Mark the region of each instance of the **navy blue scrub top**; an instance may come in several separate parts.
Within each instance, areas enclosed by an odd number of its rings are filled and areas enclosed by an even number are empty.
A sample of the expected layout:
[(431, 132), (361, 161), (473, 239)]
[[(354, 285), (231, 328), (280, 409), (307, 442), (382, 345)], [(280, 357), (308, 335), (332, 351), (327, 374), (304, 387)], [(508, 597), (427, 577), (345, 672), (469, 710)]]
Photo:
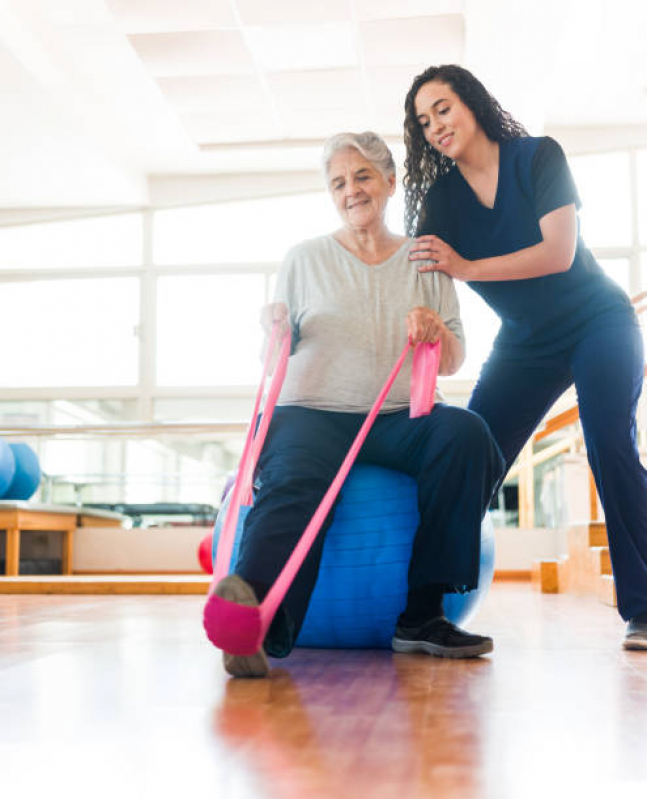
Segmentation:
[[(535, 245), (542, 240), (539, 219), (553, 210), (574, 203), (578, 209), (581, 204), (564, 154), (558, 143), (548, 137), (522, 137), (500, 143), (498, 186), (494, 206), (490, 209), (483, 205), (455, 165), (435, 182), (426, 195), (423, 222), (417, 235), (436, 234), (465, 258), (472, 260), (504, 255)], [(637, 323), (628, 297), (616, 283), (606, 276), (579, 235), (574, 262), (567, 272), (520, 280), (498, 281), (469, 281), (468, 285), (478, 293), (502, 319), (502, 325), (494, 346), (502, 355), (525, 358), (531, 355), (551, 355), (566, 349), (582, 338), (593, 327), (619, 320)]]

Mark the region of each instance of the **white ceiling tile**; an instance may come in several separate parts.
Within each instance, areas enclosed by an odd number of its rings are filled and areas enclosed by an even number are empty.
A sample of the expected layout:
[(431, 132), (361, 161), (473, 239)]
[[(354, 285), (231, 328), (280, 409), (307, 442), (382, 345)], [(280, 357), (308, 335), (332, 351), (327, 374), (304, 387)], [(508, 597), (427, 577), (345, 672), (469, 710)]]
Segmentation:
[(364, 93), (360, 69), (341, 69), (339, 70), (316, 70), (300, 72), (287, 72), (268, 74), (267, 84), (279, 108), (301, 108), (318, 109), (324, 107), (350, 107), (356, 104), (364, 104)]
[(403, 134), (403, 126), (404, 112), (396, 109), (381, 109), (376, 112), (376, 129), (381, 135), (385, 136), (402, 138)]
[(354, 107), (352, 108), (326, 108), (319, 110), (315, 116), (310, 109), (294, 109), (282, 113), (281, 118), (285, 129), (289, 131), (290, 138), (314, 139), (322, 139), (340, 132), (347, 131), (361, 132), (367, 129), (368, 113), (366, 107)]
[(254, 72), (254, 67), (240, 31), (203, 31), (193, 32), (150, 34), (138, 34), (127, 37), (152, 75), (157, 77), (226, 74), (232, 73), (241, 74)]
[(236, 27), (236, 20), (230, 0), (164, 0), (104, 0), (121, 28), (127, 33), (179, 32), (184, 31), (210, 30), (227, 27)]
[(247, 43), (258, 64), (268, 71), (319, 69), (354, 66), (358, 63), (353, 27), (350, 23), (328, 24), (316, 25), (280, 25), (248, 28), (246, 32)]
[(387, 107), (391, 109), (395, 102), (402, 111), (404, 104), (404, 99), (416, 75), (423, 71), (427, 64), (418, 67), (412, 66), (375, 67), (367, 69), (367, 80), (369, 92), (376, 109)]
[(269, 110), (269, 100), (259, 77), (251, 75), (225, 75), (217, 76), (175, 77), (159, 78), (157, 82), (168, 101), (177, 111), (182, 112), (224, 109), (233, 111), (246, 109)]
[(426, 17), (451, 14), (458, 14), (463, 12), (466, 0), (352, 0), (355, 10), (357, 20), (395, 19), (413, 17)]
[(373, 66), (460, 63), (463, 57), (464, 43), (464, 30), (463, 17), (459, 15), (444, 16), (397, 20), (389, 20), (359, 23), (360, 34), (364, 50), (366, 65)]
[(351, 6), (349, 0), (327, 0), (323, 2), (310, 2), (303, 0), (235, 0), (243, 25), (258, 25), (282, 23), (308, 23), (350, 21), (352, 17)]
[(182, 114), (180, 118), (182, 123), (195, 141), (201, 145), (234, 142), (265, 141), (277, 140), (282, 138), (282, 131), (269, 114), (262, 114), (252, 111), (246, 111), (234, 114), (211, 112)]
[(404, 114), (404, 99), (413, 79), (422, 69), (409, 66), (396, 66), (394, 67), (380, 67), (367, 70), (368, 91), (375, 111), (377, 128), (384, 135), (402, 137)]

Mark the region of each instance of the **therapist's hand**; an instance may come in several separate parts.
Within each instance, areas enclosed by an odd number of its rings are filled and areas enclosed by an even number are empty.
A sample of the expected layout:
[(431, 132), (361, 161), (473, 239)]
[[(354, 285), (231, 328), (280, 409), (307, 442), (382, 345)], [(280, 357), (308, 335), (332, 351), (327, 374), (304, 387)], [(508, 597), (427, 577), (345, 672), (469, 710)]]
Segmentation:
[(406, 319), (407, 331), (410, 342), (414, 345), (421, 343), (436, 343), (442, 335), (446, 328), (442, 320), (439, 315), (429, 308), (425, 307), (414, 307), (407, 315)]
[(409, 260), (414, 261), (431, 261), (431, 263), (423, 263), (418, 266), (419, 272), (441, 271), (458, 280), (464, 281), (470, 279), (470, 261), (462, 257), (449, 245), (436, 235), (425, 235), (418, 237), (409, 252)]
[(260, 320), (262, 328), (267, 336), (271, 334), (273, 323), (279, 322), (279, 337), (285, 336), (289, 328), (288, 309), (285, 303), (280, 302), (266, 305), (261, 311)]

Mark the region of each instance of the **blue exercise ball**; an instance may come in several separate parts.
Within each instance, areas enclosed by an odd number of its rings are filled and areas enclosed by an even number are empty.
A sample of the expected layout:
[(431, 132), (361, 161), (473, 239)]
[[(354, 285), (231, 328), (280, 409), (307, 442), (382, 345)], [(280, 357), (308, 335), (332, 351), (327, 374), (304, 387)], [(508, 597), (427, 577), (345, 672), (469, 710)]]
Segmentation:
[(20, 442), (9, 444), (15, 460), (15, 473), (11, 482), (2, 496), (3, 499), (20, 500), (27, 500), (35, 493), (39, 486), (41, 477), (41, 472), (38, 457), (32, 448), (24, 443)]
[(0, 439), (0, 498), (2, 498), (10, 485), (14, 477), (16, 469), (16, 464), (14, 454), (10, 444), (3, 439)]
[[(408, 565), (419, 518), (417, 503), (417, 484), (410, 475), (373, 465), (359, 464), (353, 467), (342, 489), (342, 496), (335, 509), (333, 522), (326, 536), (318, 578), (296, 646), (323, 648), (389, 648), (398, 616), (406, 606)], [(464, 625), (478, 610), (492, 582), (494, 567), (494, 529), (487, 514), (482, 526), (479, 586), (466, 594), (449, 594), (445, 596), (444, 605), (446, 616), (455, 623)], [(245, 518), (250, 509), (242, 506), (237, 526), (230, 570), (235, 567)], [(220, 509), (214, 531), (214, 555), (231, 497), (231, 492)]]

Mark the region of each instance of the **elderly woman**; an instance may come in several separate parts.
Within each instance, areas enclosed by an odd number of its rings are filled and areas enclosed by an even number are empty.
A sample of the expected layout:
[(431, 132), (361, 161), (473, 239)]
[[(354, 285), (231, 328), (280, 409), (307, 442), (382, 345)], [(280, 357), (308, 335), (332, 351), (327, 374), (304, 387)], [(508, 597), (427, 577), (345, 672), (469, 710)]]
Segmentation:
[[(336, 232), (299, 244), (288, 253), (279, 276), (275, 303), (263, 310), (262, 321), (266, 330), (274, 320), (292, 328), (293, 348), (286, 377), (258, 466), (258, 493), (245, 524), (236, 572), (218, 583), (215, 593), (238, 604), (257, 605), (272, 585), (324, 495), (406, 341), (442, 343), (441, 374), (453, 374), (463, 362), (463, 333), (453, 282), (443, 273), (423, 274), (411, 269), (407, 258), (412, 241), (387, 230), (384, 211), (396, 185), (394, 160), (384, 141), (374, 133), (334, 135), (324, 146), (324, 167), (328, 188), (343, 223)], [(443, 657), (473, 657), (493, 651), (492, 639), (458, 629), (443, 616), (443, 593), (472, 590), (478, 583), (481, 521), (502, 471), (502, 458), (484, 422), (468, 411), (437, 403), (429, 416), (409, 419), (409, 387), (411, 362), (407, 359), (357, 459), (406, 472), (417, 479), (420, 517), (409, 568), (407, 606), (402, 609), (391, 645), (396, 652), (422, 652)], [(297, 639), (316, 580), (329, 516), (276, 616), (261, 650), (253, 656), (225, 655), (225, 669), (234, 676), (266, 676), (268, 668), (267, 656), (286, 657)]]

